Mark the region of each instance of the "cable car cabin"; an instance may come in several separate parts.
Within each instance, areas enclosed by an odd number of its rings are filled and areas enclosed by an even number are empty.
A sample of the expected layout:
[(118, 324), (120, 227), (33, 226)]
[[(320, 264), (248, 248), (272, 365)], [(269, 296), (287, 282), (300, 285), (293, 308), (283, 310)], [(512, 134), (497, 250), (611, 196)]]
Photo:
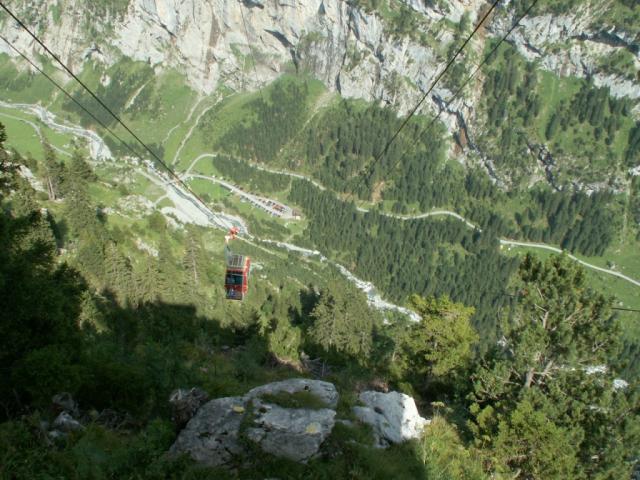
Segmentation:
[(233, 254), (228, 257), (226, 268), (225, 283), (226, 299), (235, 300), (243, 300), (248, 290), (248, 280), (250, 268), (250, 258), (246, 256)]

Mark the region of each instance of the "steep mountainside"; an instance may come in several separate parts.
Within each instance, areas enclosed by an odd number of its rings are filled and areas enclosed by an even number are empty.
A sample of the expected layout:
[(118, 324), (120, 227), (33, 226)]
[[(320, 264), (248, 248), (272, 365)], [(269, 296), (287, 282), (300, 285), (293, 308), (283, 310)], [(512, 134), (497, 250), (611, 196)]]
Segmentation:
[[(216, 226), (239, 222), (259, 237), (290, 241), (321, 252), (380, 288), (386, 297), (402, 305), (412, 293), (447, 295), (476, 307), (475, 326), (486, 332), (496, 332), (496, 314), (517, 261), (500, 254), (501, 240), (545, 243), (585, 256), (587, 261), (637, 279), (640, 266), (633, 252), (638, 244), (640, 209), (638, 173), (640, 145), (638, 49), (640, 7), (627, 0), (540, 2), (479, 70), (458, 99), (448, 100), (529, 5), (526, 1), (500, 5), (384, 156), (377, 158), (403, 119), (491, 4), (479, 1), (358, 1), (242, 2), (143, 0), (105, 0), (87, 5), (69, 0), (52, 2), (20, 1), (11, 6), (154, 150), (184, 176), (215, 212)], [(41, 156), (20, 130), (25, 125), (53, 144), (59, 153), (70, 154), (64, 135), (91, 137), (71, 125), (79, 123), (105, 137), (104, 153), (93, 159), (128, 157), (132, 153), (38, 74), (34, 73), (5, 41), (0, 44), (0, 90), (5, 95), (0, 114), (18, 151)], [(0, 30), (8, 41), (66, 84), (73, 96), (125, 139), (130, 138), (89, 95), (63, 75), (22, 29), (5, 15), (0, 16)], [(216, 174), (303, 209), (303, 224), (276, 222), (224, 197)], [(164, 195), (147, 194), (147, 200), (171, 215), (185, 216), (179, 195), (170, 192)], [(597, 279), (629, 306), (636, 293)], [(138, 171), (134, 182), (163, 184), (153, 171)], [(454, 216), (427, 218), (433, 209), (454, 212)], [(207, 215), (196, 212), (198, 224), (208, 224)], [(50, 131), (52, 115), (58, 114), (57, 127)], [(438, 122), (429, 121), (442, 109)]]
[[(93, 92), (73, 81), (0, 9), (0, 353), (0, 478), (228, 478), (479, 479), (630, 478), (640, 459), (640, 304), (640, 3), (636, 0), (540, 0), (505, 42), (497, 43), (534, 0), (503, 0), (484, 25), (478, 25), (492, 2), (477, 0), (13, 0), (8, 6), (67, 63)], [(241, 231), (229, 248), (252, 258), (247, 295), (241, 303), (225, 299), (227, 231), (233, 225)], [(329, 402), (299, 379), (295, 391), (274, 390), (252, 397), (256, 387), (295, 377), (318, 378), (331, 392)], [(476, 25), (477, 33), (416, 113), (404, 123), (408, 114)], [(91, 95), (94, 91), (116, 115), (111, 115)], [(395, 397), (394, 404), (367, 401)], [(376, 446), (410, 438), (387, 449)]]
[[(174, 69), (183, 73), (190, 87), (200, 94), (210, 94), (224, 86), (234, 91), (256, 90), (288, 71), (306, 72), (346, 98), (359, 98), (392, 106), (401, 116), (410, 110), (448, 60), (457, 45), (489, 5), (479, 0), (346, 2), (336, 0), (235, 2), (194, 0), (181, 1), (163, 0), (101, 1), (87, 5), (69, 0), (47, 1), (30, 0), (14, 2), (14, 6), (73, 69), (99, 68), (105, 71), (125, 58), (146, 63), (157, 73)], [(508, 39), (515, 48), (519, 62), (537, 75), (540, 86), (534, 87), (535, 93), (557, 92), (552, 102), (569, 103), (579, 85), (623, 102), (620, 118), (613, 127), (603, 125), (617, 136), (606, 144), (577, 142), (568, 146), (549, 143), (544, 134), (553, 116), (547, 113), (548, 94), (543, 97), (536, 129), (526, 130), (524, 141), (514, 146), (509, 139), (482, 141), (494, 118), (487, 119), (485, 99), (493, 94), (484, 86), (486, 73), (477, 76), (460, 99), (448, 105), (451, 93), (479, 60), (493, 41), (507, 31), (528, 2), (514, 2), (494, 13), (451, 74), (441, 82), (420, 111), (428, 114), (446, 106), (442, 120), (457, 142), (451, 142), (450, 153), (461, 162), (482, 164), (502, 186), (525, 184), (552, 177), (556, 188), (570, 182), (599, 189), (609, 186), (624, 190), (626, 171), (639, 165), (637, 148), (624, 162), (634, 124), (640, 117), (640, 88), (637, 74), (640, 64), (638, 21), (640, 7), (624, 0), (541, 2)], [(4, 16), (0, 28), (10, 41), (27, 52), (36, 52), (31, 39)], [(523, 157), (517, 163), (502, 160), (506, 143), (509, 156)], [(509, 82), (516, 88), (531, 89), (531, 84), (520, 85), (517, 73)], [(4, 42), (0, 42), (0, 52), (16, 55)], [(527, 95), (518, 95), (519, 104), (530, 101)], [(101, 81), (107, 86), (111, 76), (104, 74)], [(501, 113), (511, 119), (513, 108)]]

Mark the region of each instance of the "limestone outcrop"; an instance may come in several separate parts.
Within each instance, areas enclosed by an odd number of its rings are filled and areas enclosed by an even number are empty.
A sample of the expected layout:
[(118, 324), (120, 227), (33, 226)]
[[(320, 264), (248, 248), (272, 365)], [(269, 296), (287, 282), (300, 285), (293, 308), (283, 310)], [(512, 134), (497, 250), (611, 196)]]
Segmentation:
[(414, 401), (412, 397), (398, 392), (385, 393), (370, 391), (364, 391), (359, 396), (359, 400), (365, 405), (353, 407), (353, 412), (360, 421), (371, 426), (377, 446), (383, 448), (387, 446), (418, 438), (423, 434), (424, 428), (430, 421), (420, 416)]
[(330, 434), (335, 423), (338, 394), (334, 386), (327, 382), (305, 379), (292, 379), (256, 387), (243, 396), (214, 399), (201, 406), (178, 436), (169, 452), (173, 454), (186, 453), (198, 462), (210, 466), (229, 466), (245, 457), (250, 446), (256, 446), (267, 453), (294, 461), (304, 462), (317, 455), (323, 442)]
[[(268, 454), (302, 463), (321, 455), (323, 443), (331, 434), (336, 423), (355, 429), (357, 423), (347, 419), (337, 419), (338, 393), (334, 385), (323, 381), (299, 378), (267, 384), (253, 389), (242, 396), (227, 397), (210, 400), (199, 408), (180, 433), (170, 449), (172, 455), (186, 454), (206, 466), (231, 468), (250, 460), (250, 454), (257, 448)], [(376, 448), (420, 437), (428, 421), (421, 417), (412, 398), (397, 392), (383, 393), (368, 391), (360, 394), (359, 400), (364, 405), (353, 407), (354, 416), (363, 423), (371, 426), (374, 435)], [(189, 390), (183, 390), (183, 398), (189, 398)]]

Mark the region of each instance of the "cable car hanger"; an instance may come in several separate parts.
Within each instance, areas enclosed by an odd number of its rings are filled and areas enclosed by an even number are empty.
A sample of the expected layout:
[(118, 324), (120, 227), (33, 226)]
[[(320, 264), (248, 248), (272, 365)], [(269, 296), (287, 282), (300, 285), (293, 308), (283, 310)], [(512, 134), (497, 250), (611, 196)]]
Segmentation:
[(239, 231), (239, 227), (233, 226), (225, 237), (225, 246), (224, 250), (226, 267), (224, 288), (226, 293), (226, 299), (231, 300), (237, 300), (242, 301), (248, 292), (248, 281), (250, 270), (250, 257), (233, 253), (230, 247), (229, 243), (236, 238)]

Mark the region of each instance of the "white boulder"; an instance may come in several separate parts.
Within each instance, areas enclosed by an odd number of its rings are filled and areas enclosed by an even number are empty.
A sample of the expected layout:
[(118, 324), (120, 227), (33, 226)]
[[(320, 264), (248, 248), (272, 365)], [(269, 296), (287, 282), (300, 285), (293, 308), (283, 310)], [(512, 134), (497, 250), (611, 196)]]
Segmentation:
[(431, 422), (420, 416), (413, 398), (405, 394), (394, 392), (385, 393), (370, 391), (360, 393), (359, 400), (366, 405), (353, 407), (353, 412), (360, 421), (372, 427), (376, 440), (376, 446), (383, 448), (393, 444), (401, 443), (405, 441), (418, 438), (422, 435), (424, 427)]

